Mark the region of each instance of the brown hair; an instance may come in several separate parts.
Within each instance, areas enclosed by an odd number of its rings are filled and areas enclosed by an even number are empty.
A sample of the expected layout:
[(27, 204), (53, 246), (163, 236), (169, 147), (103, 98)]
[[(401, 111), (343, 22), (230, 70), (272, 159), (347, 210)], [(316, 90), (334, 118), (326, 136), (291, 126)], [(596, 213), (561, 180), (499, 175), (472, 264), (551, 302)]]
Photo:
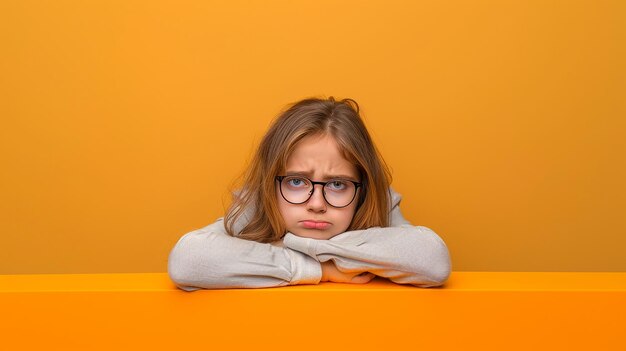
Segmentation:
[[(275, 176), (284, 171), (288, 157), (299, 141), (305, 137), (326, 134), (333, 136), (338, 144), (345, 159), (354, 164), (358, 170), (363, 187), (359, 193), (356, 212), (347, 231), (365, 229), (376, 226), (385, 227), (389, 226), (389, 208), (390, 198), (389, 187), (392, 177), (387, 166), (372, 140), (359, 114), (359, 107), (355, 100), (347, 99), (336, 101), (332, 96), (327, 99), (309, 98), (292, 104), (276, 118), (263, 138), (249, 166), (242, 176), (243, 184), (240, 192), (233, 192), (233, 201), (225, 216), (225, 228), (229, 235), (249, 240), (268, 243), (279, 240), (287, 231), (277, 205)], [(249, 211), (248, 222), (237, 234), (235, 224), (245, 211)]]

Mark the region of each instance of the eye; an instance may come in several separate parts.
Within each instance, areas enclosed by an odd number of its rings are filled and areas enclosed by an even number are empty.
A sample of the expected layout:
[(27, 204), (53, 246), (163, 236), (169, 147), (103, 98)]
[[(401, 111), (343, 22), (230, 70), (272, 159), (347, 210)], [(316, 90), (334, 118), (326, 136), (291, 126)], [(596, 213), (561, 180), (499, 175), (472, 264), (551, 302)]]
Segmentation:
[(293, 188), (298, 188), (307, 187), (307, 183), (306, 179), (297, 177), (291, 177), (286, 179), (287, 181), (287, 185)]
[(348, 186), (346, 181), (340, 180), (334, 180), (328, 183), (328, 187), (332, 190), (338, 191), (347, 189)]

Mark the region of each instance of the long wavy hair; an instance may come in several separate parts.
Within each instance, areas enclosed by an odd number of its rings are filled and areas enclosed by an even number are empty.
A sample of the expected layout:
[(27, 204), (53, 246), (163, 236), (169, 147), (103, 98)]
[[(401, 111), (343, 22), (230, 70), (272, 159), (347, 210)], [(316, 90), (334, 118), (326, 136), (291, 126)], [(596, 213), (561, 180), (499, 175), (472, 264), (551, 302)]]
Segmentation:
[(308, 98), (292, 104), (276, 117), (261, 141), (248, 168), (239, 178), (243, 180), (239, 191), (232, 191), (233, 197), (224, 219), (226, 231), (229, 235), (258, 242), (270, 243), (281, 239), (286, 232), (286, 226), (278, 208), (275, 177), (285, 170), (288, 157), (302, 139), (309, 136), (330, 135), (336, 140), (344, 158), (355, 165), (363, 185), (357, 199), (357, 208), (348, 231), (368, 228), (377, 226), (384, 227), (389, 226), (389, 214), (391, 174), (379, 151), (374, 144), (359, 114), (359, 107), (355, 100), (347, 99), (336, 101), (332, 96), (327, 99)]

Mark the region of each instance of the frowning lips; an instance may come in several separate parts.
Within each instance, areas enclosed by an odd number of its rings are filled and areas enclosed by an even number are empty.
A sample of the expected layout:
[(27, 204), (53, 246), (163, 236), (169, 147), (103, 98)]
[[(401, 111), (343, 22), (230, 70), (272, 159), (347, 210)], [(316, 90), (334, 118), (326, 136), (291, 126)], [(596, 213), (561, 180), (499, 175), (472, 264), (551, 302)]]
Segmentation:
[(305, 220), (300, 222), (304, 228), (311, 229), (315, 229), (322, 230), (326, 229), (331, 226), (331, 223), (323, 221), (307, 220)]

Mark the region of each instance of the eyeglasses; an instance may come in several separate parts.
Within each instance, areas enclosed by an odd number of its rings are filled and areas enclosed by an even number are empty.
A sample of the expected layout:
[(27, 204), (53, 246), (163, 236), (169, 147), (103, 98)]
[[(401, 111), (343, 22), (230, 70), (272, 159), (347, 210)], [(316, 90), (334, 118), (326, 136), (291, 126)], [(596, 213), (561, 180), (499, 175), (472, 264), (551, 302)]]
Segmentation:
[(323, 196), (325, 200), (330, 206), (338, 208), (346, 207), (352, 203), (356, 196), (357, 188), (362, 187), (362, 183), (344, 179), (333, 179), (326, 182), (315, 182), (303, 176), (276, 176), (275, 179), (280, 182), (280, 190), (281, 194), (286, 201), (293, 204), (301, 204), (309, 200), (315, 190), (315, 185), (319, 184), (323, 186)]

